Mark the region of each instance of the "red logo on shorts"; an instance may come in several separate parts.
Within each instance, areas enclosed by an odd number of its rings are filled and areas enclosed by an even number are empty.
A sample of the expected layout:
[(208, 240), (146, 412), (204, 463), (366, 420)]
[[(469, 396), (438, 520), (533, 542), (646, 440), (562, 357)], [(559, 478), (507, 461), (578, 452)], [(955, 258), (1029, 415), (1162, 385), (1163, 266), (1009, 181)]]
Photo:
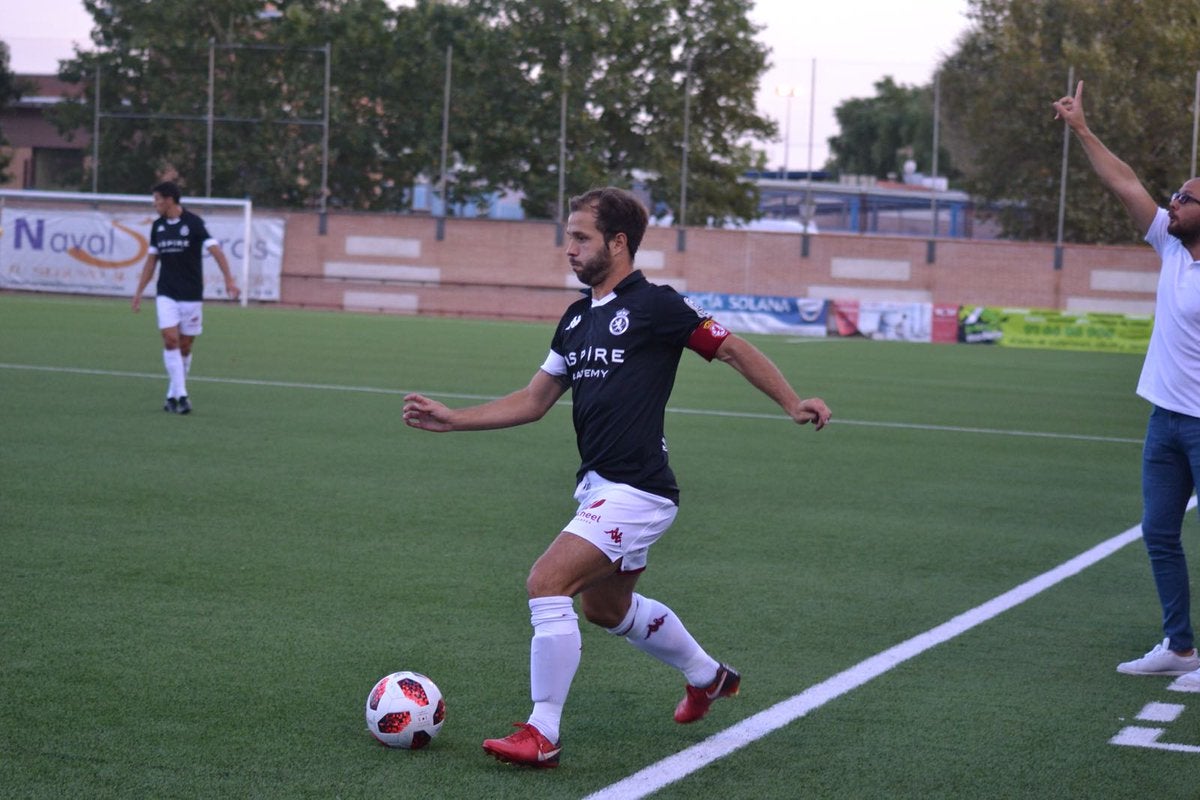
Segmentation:
[(622, 540), (622, 532), (617, 528), (604, 532), (611, 538), (614, 543), (619, 545)]

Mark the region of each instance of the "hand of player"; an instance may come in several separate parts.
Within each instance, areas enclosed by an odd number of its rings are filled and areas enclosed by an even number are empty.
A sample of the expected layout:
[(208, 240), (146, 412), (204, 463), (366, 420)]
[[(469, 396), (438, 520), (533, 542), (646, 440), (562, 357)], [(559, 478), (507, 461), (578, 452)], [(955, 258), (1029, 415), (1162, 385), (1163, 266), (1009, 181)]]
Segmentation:
[(449, 421), (450, 409), (440, 402), (434, 401), (420, 394), (409, 394), (404, 397), (403, 416), (404, 423), (410, 427), (436, 432), (445, 432), (453, 430), (452, 426)]
[(1084, 123), (1085, 118), (1082, 97), (1083, 81), (1079, 80), (1074, 95), (1066, 95), (1051, 104), (1056, 112), (1055, 119), (1061, 119), (1073, 128), (1080, 126)]
[(228, 297), (232, 300), (238, 300), (240, 296), (240, 290), (236, 283), (232, 280), (226, 282), (226, 289)]
[(140, 311), (141, 299), (141, 294), (135, 294), (132, 298), (131, 303), (131, 307), (132, 311), (136, 313)]
[(808, 398), (801, 401), (798, 409), (791, 415), (798, 424), (806, 424), (811, 422), (816, 430), (821, 430), (831, 420), (831, 411), (821, 398)]

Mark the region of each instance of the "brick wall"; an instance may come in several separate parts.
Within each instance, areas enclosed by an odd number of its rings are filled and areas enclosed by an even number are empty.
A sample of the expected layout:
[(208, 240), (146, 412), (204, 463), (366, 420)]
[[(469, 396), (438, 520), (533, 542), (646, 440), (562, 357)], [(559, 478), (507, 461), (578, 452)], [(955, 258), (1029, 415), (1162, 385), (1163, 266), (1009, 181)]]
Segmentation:
[[(669, 283), (682, 290), (843, 299), (889, 299), (958, 304), (1151, 313), (1158, 260), (1149, 247), (1065, 246), (1061, 270), (1054, 270), (1055, 245), (984, 240), (937, 239), (931, 264), (927, 239), (821, 233), (810, 237), (807, 257), (802, 252), (802, 237), (793, 233), (687, 229), (685, 252), (678, 252), (676, 229), (650, 228), (635, 259), (653, 283)], [(281, 296), (283, 304), (380, 312), (541, 319), (556, 319), (580, 286), (566, 264), (563, 246), (557, 245), (555, 224), (447, 218), (442, 241), (437, 240), (438, 221), (427, 216), (342, 213), (328, 214), (325, 236), (319, 234), (318, 218), (312, 213), (282, 213), (287, 223)]]

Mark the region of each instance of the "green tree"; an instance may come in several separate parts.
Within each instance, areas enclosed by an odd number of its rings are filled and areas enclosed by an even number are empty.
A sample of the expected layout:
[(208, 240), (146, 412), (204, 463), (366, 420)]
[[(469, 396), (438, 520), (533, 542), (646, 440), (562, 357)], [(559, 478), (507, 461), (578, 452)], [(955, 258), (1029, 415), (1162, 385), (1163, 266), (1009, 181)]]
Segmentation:
[[(0, 40), (0, 108), (6, 107), (11, 103), (19, 99), (28, 87), (24, 86), (10, 69), (10, 53), (8, 45)], [(11, 165), (12, 155), (8, 147), (9, 142), (0, 128), (0, 183), (4, 183), (11, 179), (7, 169)]]
[[(834, 109), (840, 133), (829, 139), (831, 158), (827, 168), (843, 174), (870, 175), (881, 179), (902, 177), (905, 162), (911, 159), (919, 171), (929, 175), (933, 168), (933, 86), (918, 87), (897, 84), (892, 77), (886, 76), (874, 84), (876, 95), (871, 98), (854, 98), (844, 101)], [(955, 178), (958, 174), (951, 163), (948, 151), (939, 145), (938, 172), (941, 177)]]
[[(263, 20), (261, 0), (155, 0), (84, 0), (95, 20), (93, 52), (79, 53), (61, 71), (65, 79), (92, 83), (99, 72), (101, 97), (100, 186), (105, 191), (141, 192), (164, 174), (178, 173), (190, 193), (203, 192), (207, 169), (208, 45), (214, 42), (212, 194), (250, 197), (266, 205), (311, 206), (320, 201), (321, 129), (311, 123), (323, 114), (323, 47), (331, 46), (329, 204), (362, 209), (408, 208), (414, 182), (439, 180), (447, 51), (452, 54), (447, 193), (449, 201), (482, 201), (499, 189), (520, 191), (531, 217), (557, 217), (560, 110), (564, 87), (568, 103), (566, 190), (574, 193), (599, 183), (644, 184), (655, 202), (674, 204), (679, 195), (685, 78), (691, 61), (689, 219), (757, 215), (757, 197), (739, 176), (762, 163), (762, 155), (741, 142), (774, 135), (775, 125), (754, 112), (754, 90), (767, 58), (747, 17), (750, 0), (598, 0), (585, 4), (553, 0), (423, 0), (391, 10), (384, 0), (280, 0), (276, 17)], [(56, 111), (61, 130), (91, 127), (93, 92)]]
[(753, 92), (766, 65), (767, 52), (753, 37), (757, 30), (748, 19), (749, 0), (640, 0), (598, 0), (588, 3), (569, 3), (562, 0), (467, 0), (467, 5), (512, 42), (514, 57), (523, 67), (524, 80), (509, 89), (514, 104), (509, 109), (527, 134), (517, 177), (531, 216), (555, 218), (559, 173), (559, 115), (564, 88), (567, 96), (566, 166), (565, 185), (569, 194), (603, 183), (645, 184), (654, 202), (678, 207), (682, 162), (685, 92), (690, 58), (688, 221), (724, 216), (757, 217), (757, 193), (739, 178), (746, 170), (764, 167), (763, 155), (742, 142), (750, 138), (769, 138), (777, 132), (773, 122), (756, 114)]
[[(1200, 50), (1200, 4), (1153, 0), (971, 0), (971, 29), (941, 66), (944, 141), (965, 174), (965, 188), (990, 204), (1008, 237), (1052, 239), (1057, 235), (1063, 125), (1054, 121), (1050, 103), (1067, 92), (1068, 70), (1085, 82), (1084, 97), (1089, 123), (1108, 146), (1135, 169), (1152, 195), (1163, 201), (1186, 178), (1190, 163), (1193, 100), (1196, 69), (1194, 54)], [(1135, 242), (1140, 240), (1119, 203), (1098, 182), (1077, 143), (1070, 143), (1064, 239), (1080, 242)]]

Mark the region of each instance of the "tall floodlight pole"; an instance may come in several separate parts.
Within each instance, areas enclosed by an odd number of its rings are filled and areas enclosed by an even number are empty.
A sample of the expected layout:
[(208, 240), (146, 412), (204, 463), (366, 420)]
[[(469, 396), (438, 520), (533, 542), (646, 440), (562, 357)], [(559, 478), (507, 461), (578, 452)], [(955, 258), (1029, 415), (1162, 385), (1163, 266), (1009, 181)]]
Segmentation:
[(796, 87), (791, 85), (781, 85), (775, 87), (775, 93), (779, 96), (786, 98), (785, 132), (783, 141), (784, 147), (784, 153), (781, 173), (781, 178), (787, 179), (789, 161), (789, 150), (791, 137), (790, 132), (792, 103), (792, 99), (797, 95)]
[(807, 160), (807, 174), (805, 188), (804, 210), (802, 218), (802, 229), (801, 252), (802, 257), (808, 257), (810, 249), (810, 224), (814, 215), (812, 191), (813, 158), (815, 109), (816, 73), (816, 57), (811, 61), (810, 76), (810, 97)]
[(680, 253), (686, 250), (687, 187), (688, 181), (688, 165), (690, 130), (690, 102), (693, 55), (689, 53), (687, 60), (684, 87), (684, 109), (680, 198), (680, 204), (677, 234), (677, 249)]
[(97, 56), (96, 66), (92, 150), (92, 194), (98, 193), (98, 174), (100, 161), (99, 156), (100, 132), (100, 112), (101, 94), (100, 89), (101, 81), (99, 56)]
[(556, 234), (556, 247), (562, 247), (564, 242), (564, 228), (566, 220), (565, 200), (566, 144), (567, 98), (568, 83), (567, 76), (568, 55), (564, 46), (560, 59), (561, 69), (560, 116), (559, 147), (557, 217)]
[(214, 121), (214, 92), (215, 70), (215, 40), (210, 36), (208, 54), (208, 94), (206, 128), (206, 177), (205, 184), (207, 197), (212, 197), (212, 172)]
[(329, 192), (328, 186), (329, 145), (330, 123), (330, 93), (331, 71), (331, 44), (327, 41), (323, 47), (324, 57), (324, 102), (322, 128), (322, 154), (321, 193), (319, 201), (319, 234), (324, 236), (327, 232), (327, 200)]
[(936, 238), (939, 232), (938, 205), (938, 170), (940, 115), (940, 71), (934, 77), (934, 89), (932, 127), (931, 207), (931, 228), (930, 237), (927, 247), (927, 254), (926, 263), (932, 264), (936, 259)]
[(441, 173), (439, 181), (439, 194), (441, 201), (441, 210), (437, 217), (437, 230), (436, 237), (438, 241), (443, 241), (445, 233), (445, 221), (448, 203), (446, 195), (447, 187), (448, 152), (448, 139), (452, 66), (452, 45), (448, 45), (446, 51), (446, 58), (443, 105), (441, 151)]
[(1193, 110), (1193, 129), (1191, 159), (1189, 177), (1194, 177), (1197, 173), (1197, 145), (1198, 133), (1200, 133), (1200, 71), (1197, 71), (1196, 76)]
[[(1067, 181), (1069, 145), (1071, 132), (1069, 126), (1064, 122), (1063, 142), (1060, 181), (1060, 191), (1057, 232), (1054, 260), (1054, 270), (1061, 270), (1063, 265), (1063, 243)], [(1074, 69), (1072, 65), (1068, 71), (1066, 95), (1071, 95), (1073, 91), (1074, 75)]]

